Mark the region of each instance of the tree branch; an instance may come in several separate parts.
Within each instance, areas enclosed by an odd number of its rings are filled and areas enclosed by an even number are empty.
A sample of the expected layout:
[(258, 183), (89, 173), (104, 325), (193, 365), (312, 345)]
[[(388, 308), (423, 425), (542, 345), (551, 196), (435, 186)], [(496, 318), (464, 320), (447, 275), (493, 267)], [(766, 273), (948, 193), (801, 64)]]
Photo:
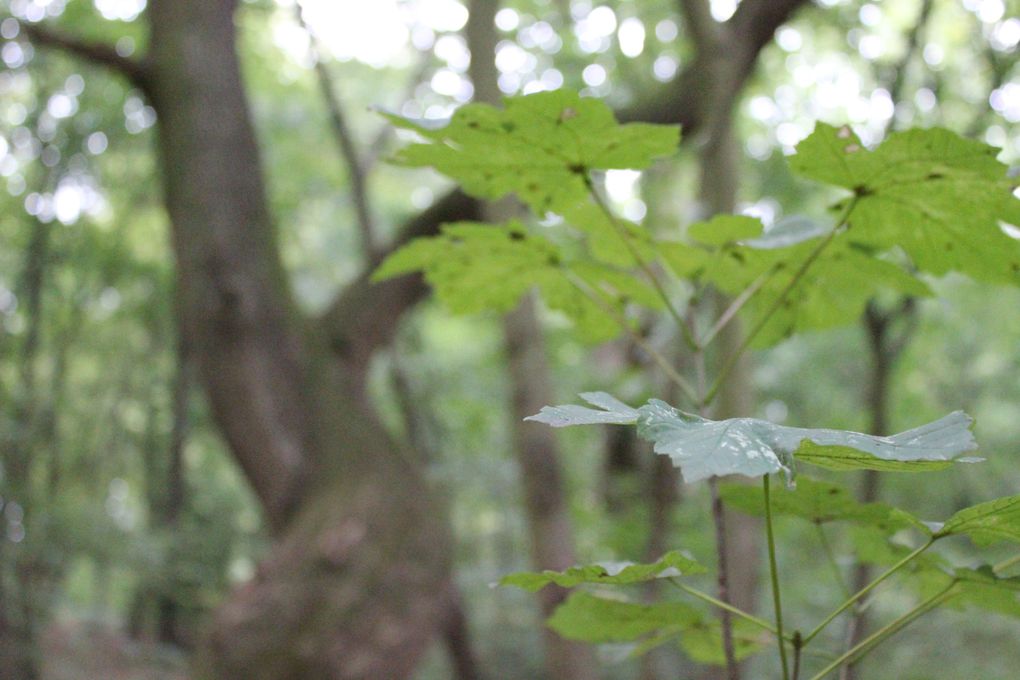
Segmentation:
[(148, 91), (148, 69), (145, 61), (125, 57), (119, 54), (114, 47), (103, 43), (85, 41), (59, 29), (38, 24), (20, 21), (20, 26), (26, 37), (33, 43), (39, 46), (53, 48), (83, 59), (93, 64), (108, 68), (120, 74), (144, 91)]
[[(730, 19), (722, 25), (729, 33), (727, 48), (740, 52), (734, 80), (731, 84), (735, 92), (740, 90), (751, 74), (759, 53), (771, 40), (776, 30), (802, 6), (809, 4), (809, 0), (744, 0)], [(702, 120), (699, 103), (709, 75), (696, 61), (672, 81), (642, 99), (635, 105), (617, 113), (617, 118), (623, 122), (638, 121), (666, 124), (680, 124), (687, 136), (701, 126)]]
[[(351, 371), (365, 371), (373, 353), (391, 341), (397, 329), (400, 315), (424, 297), (428, 290), (420, 275), (407, 275), (376, 284), (370, 281), (371, 271), (367, 271), (342, 291), (327, 311), (320, 317), (319, 326), (333, 350), (347, 359)], [(394, 251), (414, 238), (436, 234), (440, 224), (463, 220), (481, 220), (482, 216), (478, 202), (456, 189), (441, 198), (429, 208), (407, 222), (395, 242), (389, 246), (388, 252)]]
[(373, 217), (367, 185), (367, 166), (354, 144), (343, 106), (325, 62), (317, 38), (305, 20), (303, 14), (303, 8), (300, 2), (295, 5), (295, 13), (298, 23), (308, 36), (312, 46), (312, 55), (317, 81), (329, 114), (334, 140), (337, 145), (349, 176), (351, 199), (354, 205), (362, 243), (362, 249), (366, 264), (371, 267), (378, 263), (377, 255), (378, 249), (375, 221)]

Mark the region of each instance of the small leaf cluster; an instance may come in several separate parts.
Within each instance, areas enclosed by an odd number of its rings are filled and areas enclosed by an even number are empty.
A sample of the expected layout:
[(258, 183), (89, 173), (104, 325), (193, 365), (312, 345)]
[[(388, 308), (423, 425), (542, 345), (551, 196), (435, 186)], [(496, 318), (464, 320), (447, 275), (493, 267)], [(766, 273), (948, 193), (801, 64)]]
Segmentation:
[(597, 174), (608, 169), (647, 169), (656, 159), (674, 155), (680, 138), (678, 127), (637, 123), (617, 124), (605, 103), (565, 89), (506, 99), (503, 110), (483, 103), (460, 107), (448, 121), (419, 121), (388, 114), (393, 125), (412, 132), (422, 140), (401, 149), (393, 161), (411, 167), (432, 167), (456, 181), (465, 192), (484, 200), (514, 195), (539, 219), (554, 219), (556, 226), (536, 226), (520, 219), (497, 225), (464, 222), (445, 226), (440, 236), (416, 240), (387, 259), (375, 274), (376, 281), (420, 270), (453, 312), (507, 311), (531, 288), (539, 289), (546, 304), (575, 321), (579, 338), (598, 343), (624, 331), (619, 321), (631, 305), (660, 310), (664, 302), (649, 279), (655, 269), (701, 289), (710, 287), (732, 296), (754, 290), (741, 311), (752, 327), (762, 326), (751, 340), (753, 348), (769, 346), (796, 332), (843, 325), (857, 320), (868, 300), (884, 289), (919, 298), (932, 293), (919, 274), (943, 275), (953, 270), (984, 282), (1020, 284), (1020, 243), (999, 226), (1020, 221), (1015, 185), (991, 147), (938, 128), (895, 133), (873, 150), (866, 149), (850, 128), (819, 124), (788, 161), (801, 176), (851, 192), (832, 206), (836, 225), (794, 216), (766, 228), (756, 217), (725, 215), (657, 234), (610, 212), (597, 190)]

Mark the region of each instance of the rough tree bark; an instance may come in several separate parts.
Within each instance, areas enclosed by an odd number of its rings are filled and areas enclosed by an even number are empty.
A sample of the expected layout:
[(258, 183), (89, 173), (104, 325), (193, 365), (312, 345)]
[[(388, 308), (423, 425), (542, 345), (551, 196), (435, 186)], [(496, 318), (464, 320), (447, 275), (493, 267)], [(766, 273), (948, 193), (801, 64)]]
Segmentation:
[(151, 46), (145, 85), (158, 114), (165, 198), (173, 226), (181, 323), (218, 423), (261, 503), (277, 540), (254, 580), (233, 595), (215, 616), (198, 670), (207, 677), (287, 680), (291, 678), (382, 679), (408, 676), (442, 620), (449, 576), (449, 536), (417, 462), (387, 436), (364, 392), (366, 362), (354, 361), (298, 315), (290, 299), (262, 184), (258, 152), (243, 93), (234, 46), (234, 1), (157, 0), (150, 5)]
[[(311, 677), (332, 680), (388, 680), (409, 677), (430, 639), (445, 626), (451, 554), (448, 530), (416, 459), (387, 436), (365, 392), (366, 370), (371, 356), (393, 338), (400, 315), (427, 292), (420, 277), (406, 277), (379, 285), (370, 284), (366, 274), (342, 292), (321, 319), (302, 318), (290, 297), (262, 184), (258, 152), (241, 83), (234, 41), (236, 0), (152, 0), (147, 13), (151, 34), (150, 52), (143, 61), (123, 58), (111, 47), (92, 44), (34, 25), (24, 25), (29, 38), (116, 69), (143, 90), (157, 110), (165, 201), (173, 225), (181, 328), (194, 352), (197, 373), (230, 449), (256, 494), (276, 540), (253, 580), (233, 594), (212, 620), (198, 669), (201, 677), (286, 680)], [(741, 82), (750, 74), (755, 55), (802, 0), (744, 0), (730, 23), (742, 56)], [(624, 116), (698, 126), (698, 84), (704, 77), (688, 71), (652, 104)], [(455, 191), (406, 224), (398, 242), (435, 232), (441, 222), (478, 218), (477, 203)]]

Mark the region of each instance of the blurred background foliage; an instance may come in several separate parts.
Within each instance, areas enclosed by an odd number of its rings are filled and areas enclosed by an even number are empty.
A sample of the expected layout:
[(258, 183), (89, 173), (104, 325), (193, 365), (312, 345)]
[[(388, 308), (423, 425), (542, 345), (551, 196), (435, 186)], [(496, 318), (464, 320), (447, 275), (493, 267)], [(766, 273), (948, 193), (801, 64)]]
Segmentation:
[[(5, 466), (0, 482), (0, 594), (31, 609), (31, 634), (44, 645), (44, 678), (183, 677), (186, 656), (212, 606), (252, 574), (267, 542), (259, 510), (220, 438), (176, 337), (172, 297), (173, 268), (153, 149), (154, 113), (141, 94), (104, 70), (20, 40), (18, 20), (50, 20), (76, 35), (107, 41), (127, 56), (145, 48), (144, 0), (7, 0), (4, 5), (0, 107), (0, 438)], [(383, 240), (408, 215), (427, 207), (446, 187), (434, 173), (394, 168), (380, 161), (400, 142), (371, 107), (440, 119), (471, 98), (464, 27), (468, 10), (457, 0), (306, 0), (303, 26), (291, 0), (248, 0), (238, 16), (241, 55), (283, 253), (300, 303), (315, 311), (358, 272), (362, 260), (347, 166), (339, 152), (313, 63), (319, 53), (357, 145), (370, 160), (369, 187)], [(940, 125), (1002, 147), (1001, 160), (1015, 165), (1020, 157), (1020, 72), (1016, 65), (1020, 10), (1017, 0), (817, 0), (779, 30), (739, 103), (737, 125), (743, 148), (739, 209), (771, 223), (788, 213), (820, 214), (828, 197), (791, 176), (782, 159), (818, 120), (852, 124), (867, 143), (877, 143), (887, 128)], [(509, 387), (497, 318), (454, 318), (427, 302), (407, 317), (394, 347), (373, 368), (374, 392), (394, 432), (428, 446), (430, 475), (448, 501), (457, 540), (457, 572), (480, 657), (491, 678), (533, 680), (543, 676), (535, 604), (526, 593), (489, 588), (502, 573), (531, 568), (507, 414)], [(1020, 493), (1020, 292), (950, 277), (933, 283), (939, 296), (918, 302), (915, 327), (890, 380), (890, 429), (899, 431), (959, 408), (973, 414), (987, 463), (919, 477), (891, 475), (883, 490), (888, 500), (933, 520), (985, 498)], [(499, 86), (507, 94), (567, 86), (625, 108), (692, 59), (692, 44), (673, 1), (506, 0), (497, 16)], [(755, 415), (797, 425), (867, 429), (868, 336), (863, 325), (794, 338), (754, 358)], [(579, 556), (584, 561), (640, 557), (648, 524), (645, 482), (650, 453), (620, 475), (607, 462), (606, 443), (597, 431), (569, 431), (561, 435)], [(865, 678), (1010, 678), (1020, 663), (1019, 624), (946, 612), (916, 625), (868, 662)], [(562, 318), (545, 315), (558, 399), (569, 402), (578, 391), (606, 388), (632, 401), (662, 388), (650, 368), (612, 348), (579, 345)], [(606, 190), (621, 211), (666, 232), (698, 218), (696, 154), (686, 147), (677, 158), (646, 173), (609, 173)], [(834, 601), (828, 569), (806, 529), (784, 522), (780, 530), (799, 547), (785, 557), (790, 608), (818, 612)], [(683, 488), (674, 543), (711, 563), (712, 549), (704, 488)], [(420, 671), (421, 680), (450, 677), (439, 648)], [(608, 665), (607, 678), (635, 678), (633, 661)], [(712, 0), (712, 13), (721, 21), (734, 12), (736, 0)], [(16, 460), (26, 461), (25, 475), (11, 474)]]

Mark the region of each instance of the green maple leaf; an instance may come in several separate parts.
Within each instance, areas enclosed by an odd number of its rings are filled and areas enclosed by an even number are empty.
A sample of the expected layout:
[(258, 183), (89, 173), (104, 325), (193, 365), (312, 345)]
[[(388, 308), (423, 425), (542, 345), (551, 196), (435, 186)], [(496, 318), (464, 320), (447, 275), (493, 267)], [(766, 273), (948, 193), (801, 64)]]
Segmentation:
[(954, 576), (958, 581), (961, 604), (975, 607), (1003, 615), (1020, 618), (1020, 577), (1005, 577), (998, 575), (990, 565), (982, 565), (976, 568), (959, 568), (954, 571)]
[[(754, 339), (753, 348), (767, 347), (797, 332), (830, 328), (853, 323), (859, 319), (868, 301), (881, 291), (890, 290), (913, 296), (929, 296), (931, 292), (927, 285), (895, 264), (878, 258), (847, 238), (838, 238), (825, 249), (795, 287), (787, 292), (788, 284), (817, 247), (820, 239), (828, 235), (830, 227), (799, 217), (780, 221), (766, 231), (758, 218), (736, 215), (719, 215), (708, 221), (690, 225), (687, 234), (694, 246), (671, 243), (662, 250), (663, 258), (678, 275), (708, 283), (728, 295), (736, 296), (757, 281), (761, 288), (741, 311), (752, 327), (768, 314), (768, 321)], [(773, 310), (773, 302), (786, 293), (781, 306)]]
[[(600, 597), (581, 591), (572, 594), (547, 621), (548, 626), (564, 638), (591, 643), (637, 642), (632, 651), (632, 656), (638, 656), (676, 638), (691, 658), (700, 663), (720, 665), (725, 663), (722, 645), (721, 626), (715, 618), (708, 617), (699, 610), (682, 602), (670, 602), (643, 604)], [(759, 629), (739, 618), (733, 622), (735, 649), (737, 659), (743, 659), (761, 649), (763, 645)]]
[(883, 437), (842, 430), (798, 428), (779, 425), (761, 419), (739, 418), (715, 421), (681, 411), (655, 398), (636, 410), (603, 392), (581, 394), (582, 398), (597, 409), (574, 405), (543, 407), (539, 413), (525, 419), (559, 427), (593, 424), (636, 424), (639, 437), (653, 442), (655, 452), (670, 456), (687, 482), (731, 474), (757, 477), (781, 471), (792, 478), (795, 460), (833, 469), (870, 469), (916, 471), (943, 467), (955, 460), (969, 462), (976, 459), (958, 457), (977, 447), (970, 428), (972, 421), (964, 412), (954, 412), (934, 422), (888, 437)]
[[(600, 207), (591, 202), (582, 202), (564, 211), (563, 216), (567, 223), (582, 233), (592, 258), (600, 262), (619, 267), (632, 268), (638, 264), (631, 250), (634, 249), (646, 263), (656, 258), (656, 247), (646, 230), (627, 220), (617, 219), (615, 225)], [(627, 242), (621, 234), (622, 229), (626, 235)]]
[(903, 249), (919, 269), (939, 276), (954, 270), (979, 280), (1020, 285), (1020, 241), (1007, 235), (999, 224), (1017, 222), (1018, 200), (1013, 194), (1017, 180), (1007, 177), (1007, 167), (995, 159), (997, 149), (940, 128), (918, 129), (894, 133), (874, 150), (866, 149), (850, 128), (818, 124), (814, 132), (797, 146), (797, 153), (790, 160), (791, 168), (803, 176), (853, 191), (855, 203), (847, 221), (854, 241), (883, 250), (897, 246)]
[(412, 130), (425, 138), (426, 143), (413, 144), (400, 150), (394, 159), (396, 163), (413, 167), (430, 166), (458, 182), (465, 192), (483, 199), (495, 199), (513, 192), (538, 215), (566, 210), (583, 201), (590, 194), (589, 171), (608, 169), (644, 169), (655, 159), (675, 153), (679, 140), (679, 127), (637, 123), (619, 124), (606, 104), (598, 99), (583, 97), (571, 90), (557, 90), (504, 99), (503, 110), (484, 104), (471, 104), (459, 108), (448, 122), (439, 126), (429, 122), (409, 120), (395, 115), (386, 116), (395, 126)]
[(697, 609), (684, 603), (674, 602), (651, 604), (641, 604), (613, 599), (602, 598), (583, 591), (573, 592), (547, 621), (548, 626), (567, 639), (595, 643), (632, 641), (664, 628), (685, 628), (703, 622), (703, 614)]
[(954, 535), (968, 535), (977, 545), (986, 545), (1005, 540), (1020, 544), (1020, 496), (1013, 496), (993, 500), (959, 511), (950, 518), (934, 536), (939, 537)]
[[(511, 221), (503, 225), (466, 222), (445, 224), (439, 236), (417, 239), (390, 255), (373, 274), (373, 282), (421, 270), (440, 301), (453, 313), (470, 314), (486, 311), (509, 312), (530, 289), (537, 288), (547, 306), (566, 315), (574, 324), (580, 338), (591, 343), (612, 339), (622, 331), (608, 308), (621, 317), (627, 303), (634, 302), (652, 308), (661, 307), (661, 301), (651, 287), (628, 273), (608, 265), (588, 261), (568, 262), (565, 250), (545, 238), (534, 234), (520, 221)], [(598, 295), (598, 304), (580, 290), (575, 281), (582, 282)]]
[[(930, 533), (922, 522), (905, 511), (883, 503), (862, 503), (856, 500), (846, 487), (828, 482), (816, 480), (800, 475), (794, 489), (776, 488), (771, 493), (771, 507), (774, 514), (798, 517), (817, 524), (841, 521), (876, 527), (886, 532), (892, 532), (905, 528), (916, 528)], [(760, 489), (748, 485), (728, 484), (720, 488), (721, 497), (730, 506), (745, 513), (760, 516), (765, 516), (764, 499)]]

